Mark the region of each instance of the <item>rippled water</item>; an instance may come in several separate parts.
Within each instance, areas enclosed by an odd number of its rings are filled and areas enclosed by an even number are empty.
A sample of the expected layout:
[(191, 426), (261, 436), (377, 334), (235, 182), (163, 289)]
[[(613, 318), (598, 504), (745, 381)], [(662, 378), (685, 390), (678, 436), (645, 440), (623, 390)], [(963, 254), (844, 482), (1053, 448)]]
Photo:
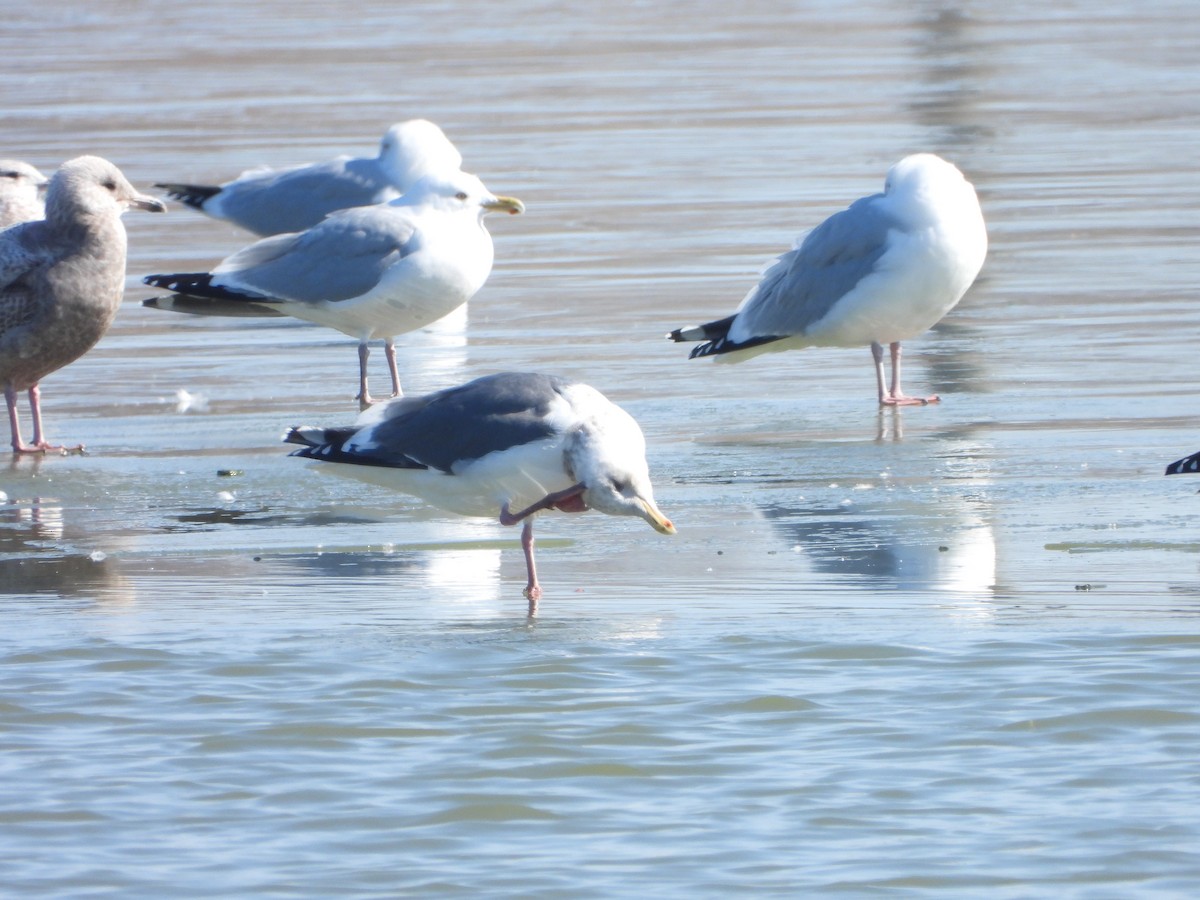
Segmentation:
[[(370, 152), (389, 123), (420, 114), (440, 123), (492, 189), (524, 199), (528, 215), (492, 222), (498, 265), (467, 315), (398, 341), (407, 390), (427, 391), (505, 367), (552, 371), (589, 381), (635, 413), (646, 431), (659, 502), (681, 529), (675, 540), (599, 515), (547, 518), (538, 526), (544, 602), (528, 617), (516, 534), (493, 523), (458, 519), (305, 467), (277, 443), (288, 424), (346, 422), (354, 415), (355, 351), (349, 338), (298, 322), (188, 319), (141, 308), (140, 274), (209, 267), (249, 238), (179, 207), (166, 217), (131, 215), (128, 302), (99, 348), (43, 383), (50, 437), (89, 445), (88, 456), (21, 460), (0, 467), (0, 880), (13, 896), (586, 896), (659, 895), (1192, 897), (1200, 887), (1199, 551), (1196, 482), (1161, 476), (1164, 464), (1200, 447), (1194, 372), (1200, 185), (1195, 176), (1199, 21), (1188, 3), (1066, 5), (757, 3), (579, 8), (531, 3), (417, 3), (353, 14), (318, 3), (158, 3), (9, 9), (0, 39), (7, 155), (46, 169), (82, 151), (112, 157), (140, 188), (162, 179), (224, 180), (245, 168)], [(909, 387), (941, 393), (940, 406), (878, 412), (867, 350), (811, 350), (730, 367), (703, 364), (660, 337), (672, 327), (728, 311), (795, 234), (881, 184), (887, 165), (917, 149), (952, 158), (979, 188), (993, 244), (981, 281), (935, 331), (905, 346)]]

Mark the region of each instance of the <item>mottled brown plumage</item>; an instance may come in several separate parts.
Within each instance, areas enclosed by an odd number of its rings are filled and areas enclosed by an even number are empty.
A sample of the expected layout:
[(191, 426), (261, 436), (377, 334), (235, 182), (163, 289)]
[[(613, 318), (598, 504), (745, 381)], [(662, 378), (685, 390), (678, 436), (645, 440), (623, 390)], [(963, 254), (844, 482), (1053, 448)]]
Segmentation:
[[(151, 211), (165, 211), (163, 202), (137, 192), (111, 162), (86, 155), (67, 162), (53, 175), (47, 191), (45, 219), (21, 224), (0, 232), (0, 381), (7, 402), (14, 453), (62, 449), (45, 441), (40, 414), (38, 382), (45, 376), (72, 362), (92, 348), (107, 331), (121, 303), (125, 278), (126, 234), (119, 216), (130, 206)], [(33, 444), (22, 442), (17, 411), (17, 394), (28, 390), (33, 424)]]

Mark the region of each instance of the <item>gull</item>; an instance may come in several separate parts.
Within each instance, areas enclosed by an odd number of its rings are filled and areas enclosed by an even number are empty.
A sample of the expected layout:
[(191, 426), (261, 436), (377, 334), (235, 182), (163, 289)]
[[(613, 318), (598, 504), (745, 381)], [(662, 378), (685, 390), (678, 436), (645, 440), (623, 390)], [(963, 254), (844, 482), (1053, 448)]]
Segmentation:
[(403, 195), (419, 179), (430, 174), (460, 170), (462, 156), (437, 125), (421, 118), (393, 124), (382, 138), (377, 158), (341, 157), (325, 162), (278, 170), (267, 168), (250, 169), (234, 180), (218, 186), (181, 183), (156, 183), (171, 197), (214, 218), (227, 221), (261, 236), (303, 231), (319, 223), (327, 214), (344, 209), (390, 201)]
[(32, 165), (21, 161), (9, 159), (0, 159), (0, 230), (19, 223), (44, 218), (44, 205), (40, 196), (41, 190), (48, 182), (44, 175)]
[[(47, 190), (45, 219), (19, 224), (0, 232), (0, 380), (6, 397), (14, 454), (64, 449), (45, 440), (40, 409), (40, 379), (83, 356), (105, 334), (119, 308), (124, 290), (127, 234), (119, 216), (129, 207), (158, 212), (166, 211), (161, 200), (138, 193), (114, 164), (92, 155), (64, 162), (51, 179)], [(27, 390), (33, 425), (33, 443), (26, 446), (21, 437), (17, 407), (17, 393)]]
[[(764, 353), (815, 346), (870, 346), (875, 366), (879, 404), (889, 406), (935, 403), (939, 397), (906, 397), (901, 390), (901, 341), (926, 332), (957, 304), (978, 275), (987, 252), (986, 228), (975, 190), (954, 165), (930, 153), (906, 156), (889, 169), (883, 193), (862, 198), (825, 220), (791, 250), (775, 259), (732, 316), (705, 324), (677, 329), (666, 336), (673, 341), (704, 341), (691, 350), (690, 358), (713, 356), (736, 362)], [(892, 376), (890, 388), (884, 380), (883, 344), (890, 345)]]
[(412, 495), (442, 509), (465, 516), (498, 516), (502, 525), (524, 524), (521, 538), (528, 578), (524, 593), (533, 606), (542, 594), (534, 559), (533, 516), (549, 510), (577, 513), (591, 508), (610, 515), (641, 517), (660, 533), (675, 534), (676, 528), (655, 505), (645, 454), (645, 439), (635, 419), (594, 388), (581, 383), (543, 374), (506, 372), (482, 377), (466, 384), (427, 395), (394, 399), (364, 412), (353, 426), (338, 428), (294, 427), (283, 440), (304, 446), (291, 454), (334, 464), (335, 472)]
[(278, 235), (260, 240), (224, 260), (209, 273), (147, 275), (145, 283), (174, 291), (176, 296), (146, 299), (145, 306), (204, 315), (287, 315), (336, 329), (359, 340), (359, 398), (364, 408), (373, 402), (368, 390), (367, 367), (370, 340), (384, 338), (394, 397), (401, 393), (393, 336), (421, 328), (448, 314), (471, 298), (485, 283), (493, 264), (493, 244), (483, 220), (490, 211), (523, 212), (519, 199), (493, 196), (476, 176), (457, 172), (421, 178), (405, 196), (388, 203), (339, 211), (302, 233)]

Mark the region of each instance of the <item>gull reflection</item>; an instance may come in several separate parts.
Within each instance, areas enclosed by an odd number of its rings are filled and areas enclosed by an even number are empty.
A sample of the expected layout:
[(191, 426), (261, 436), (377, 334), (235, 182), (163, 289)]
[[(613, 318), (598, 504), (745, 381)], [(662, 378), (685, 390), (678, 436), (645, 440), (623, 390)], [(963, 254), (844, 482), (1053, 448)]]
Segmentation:
[(976, 516), (966, 512), (948, 519), (940, 507), (937, 515), (913, 515), (904, 510), (900, 515), (882, 506), (872, 510), (856, 504), (850, 506), (814, 507), (762, 506), (761, 513), (798, 553), (803, 553), (817, 571), (845, 577), (874, 589), (941, 591), (990, 595), (996, 580), (996, 550), (992, 528)]
[(134, 594), (121, 569), (120, 562), (98, 548), (89, 551), (78, 546), (88, 544), (91, 530), (78, 523), (70, 530), (63, 506), (57, 500), (35, 497), (31, 499), (0, 502), (0, 595), (42, 596), (56, 598), (86, 598), (105, 605), (114, 604), (119, 606), (133, 602)]
[[(352, 578), (357, 591), (379, 588), (435, 599), (438, 604), (452, 603), (492, 608), (501, 595), (501, 562), (505, 548), (510, 548), (514, 567), (522, 567), (519, 543), (497, 529), (492, 531), (469, 522), (405, 522), (389, 518), (371, 522), (356, 521), (352, 531), (344, 531), (339, 547), (319, 546), (312, 551), (271, 557), (324, 578)], [(368, 537), (366, 546), (347, 546), (356, 538)], [(377, 541), (381, 535), (386, 535), (387, 541)], [(518, 580), (513, 574), (508, 581)]]
[(920, 37), (914, 49), (924, 64), (924, 78), (912, 84), (913, 96), (908, 105), (916, 121), (927, 128), (934, 143), (953, 156), (961, 156), (970, 148), (991, 138), (994, 132), (981, 112), (982, 89), (992, 66), (987, 58), (988, 48), (972, 34), (977, 22), (956, 5), (937, 3), (919, 12), (920, 20), (914, 32)]
[(64, 533), (64, 517), (62, 507), (55, 501), (44, 502), (39, 496), (23, 502), (12, 502), (0, 507), (0, 527), (7, 523), (13, 523), (18, 527), (13, 529), (9, 536), (13, 539), (20, 537), (29, 538), (39, 541), (60, 540)]

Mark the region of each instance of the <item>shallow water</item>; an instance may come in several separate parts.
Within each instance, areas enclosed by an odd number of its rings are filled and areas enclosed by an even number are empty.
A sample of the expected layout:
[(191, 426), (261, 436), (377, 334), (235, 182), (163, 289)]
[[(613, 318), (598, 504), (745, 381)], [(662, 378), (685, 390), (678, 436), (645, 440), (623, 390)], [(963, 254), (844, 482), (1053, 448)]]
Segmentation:
[[(88, 455), (14, 461), (0, 476), (0, 884), (19, 896), (615, 896), (632, 894), (1187, 897), (1200, 885), (1199, 779), (1200, 573), (1196, 483), (1162, 476), (1163, 465), (1200, 447), (1193, 373), (1200, 190), (1191, 161), (1200, 142), (1195, 53), (1200, 26), (1189, 5), (836, 4), (696, 3), (586, 10), (540, 4), (418, 3), (356, 17), (317, 3), (76, 3), (9, 12), (0, 39), (7, 155), (46, 169), (82, 151), (111, 157), (140, 188), (162, 179), (223, 180), (248, 167), (370, 152), (387, 124), (419, 114), (439, 122), (492, 189), (524, 199), (527, 215), (492, 221), (497, 267), (467, 314), (399, 341), (406, 390), (420, 393), (505, 367), (551, 371), (588, 381), (631, 410), (645, 429), (660, 504), (681, 529), (674, 540), (605, 516), (543, 518), (538, 531), (544, 602), (528, 617), (516, 533), (484, 521), (457, 519), (290, 461), (277, 439), (289, 424), (346, 422), (355, 414), (353, 341), (301, 322), (193, 319), (142, 309), (141, 274), (209, 267), (249, 237), (177, 207), (167, 217), (131, 215), (128, 302), (102, 344), (42, 385), (51, 438), (87, 444)], [(878, 413), (867, 350), (809, 350), (732, 366), (706, 365), (660, 337), (670, 328), (730, 311), (766, 261), (821, 218), (880, 186), (887, 166), (914, 149), (945, 154), (979, 187), (992, 247), (980, 281), (941, 326), (905, 346), (908, 388), (942, 394), (940, 405)]]

